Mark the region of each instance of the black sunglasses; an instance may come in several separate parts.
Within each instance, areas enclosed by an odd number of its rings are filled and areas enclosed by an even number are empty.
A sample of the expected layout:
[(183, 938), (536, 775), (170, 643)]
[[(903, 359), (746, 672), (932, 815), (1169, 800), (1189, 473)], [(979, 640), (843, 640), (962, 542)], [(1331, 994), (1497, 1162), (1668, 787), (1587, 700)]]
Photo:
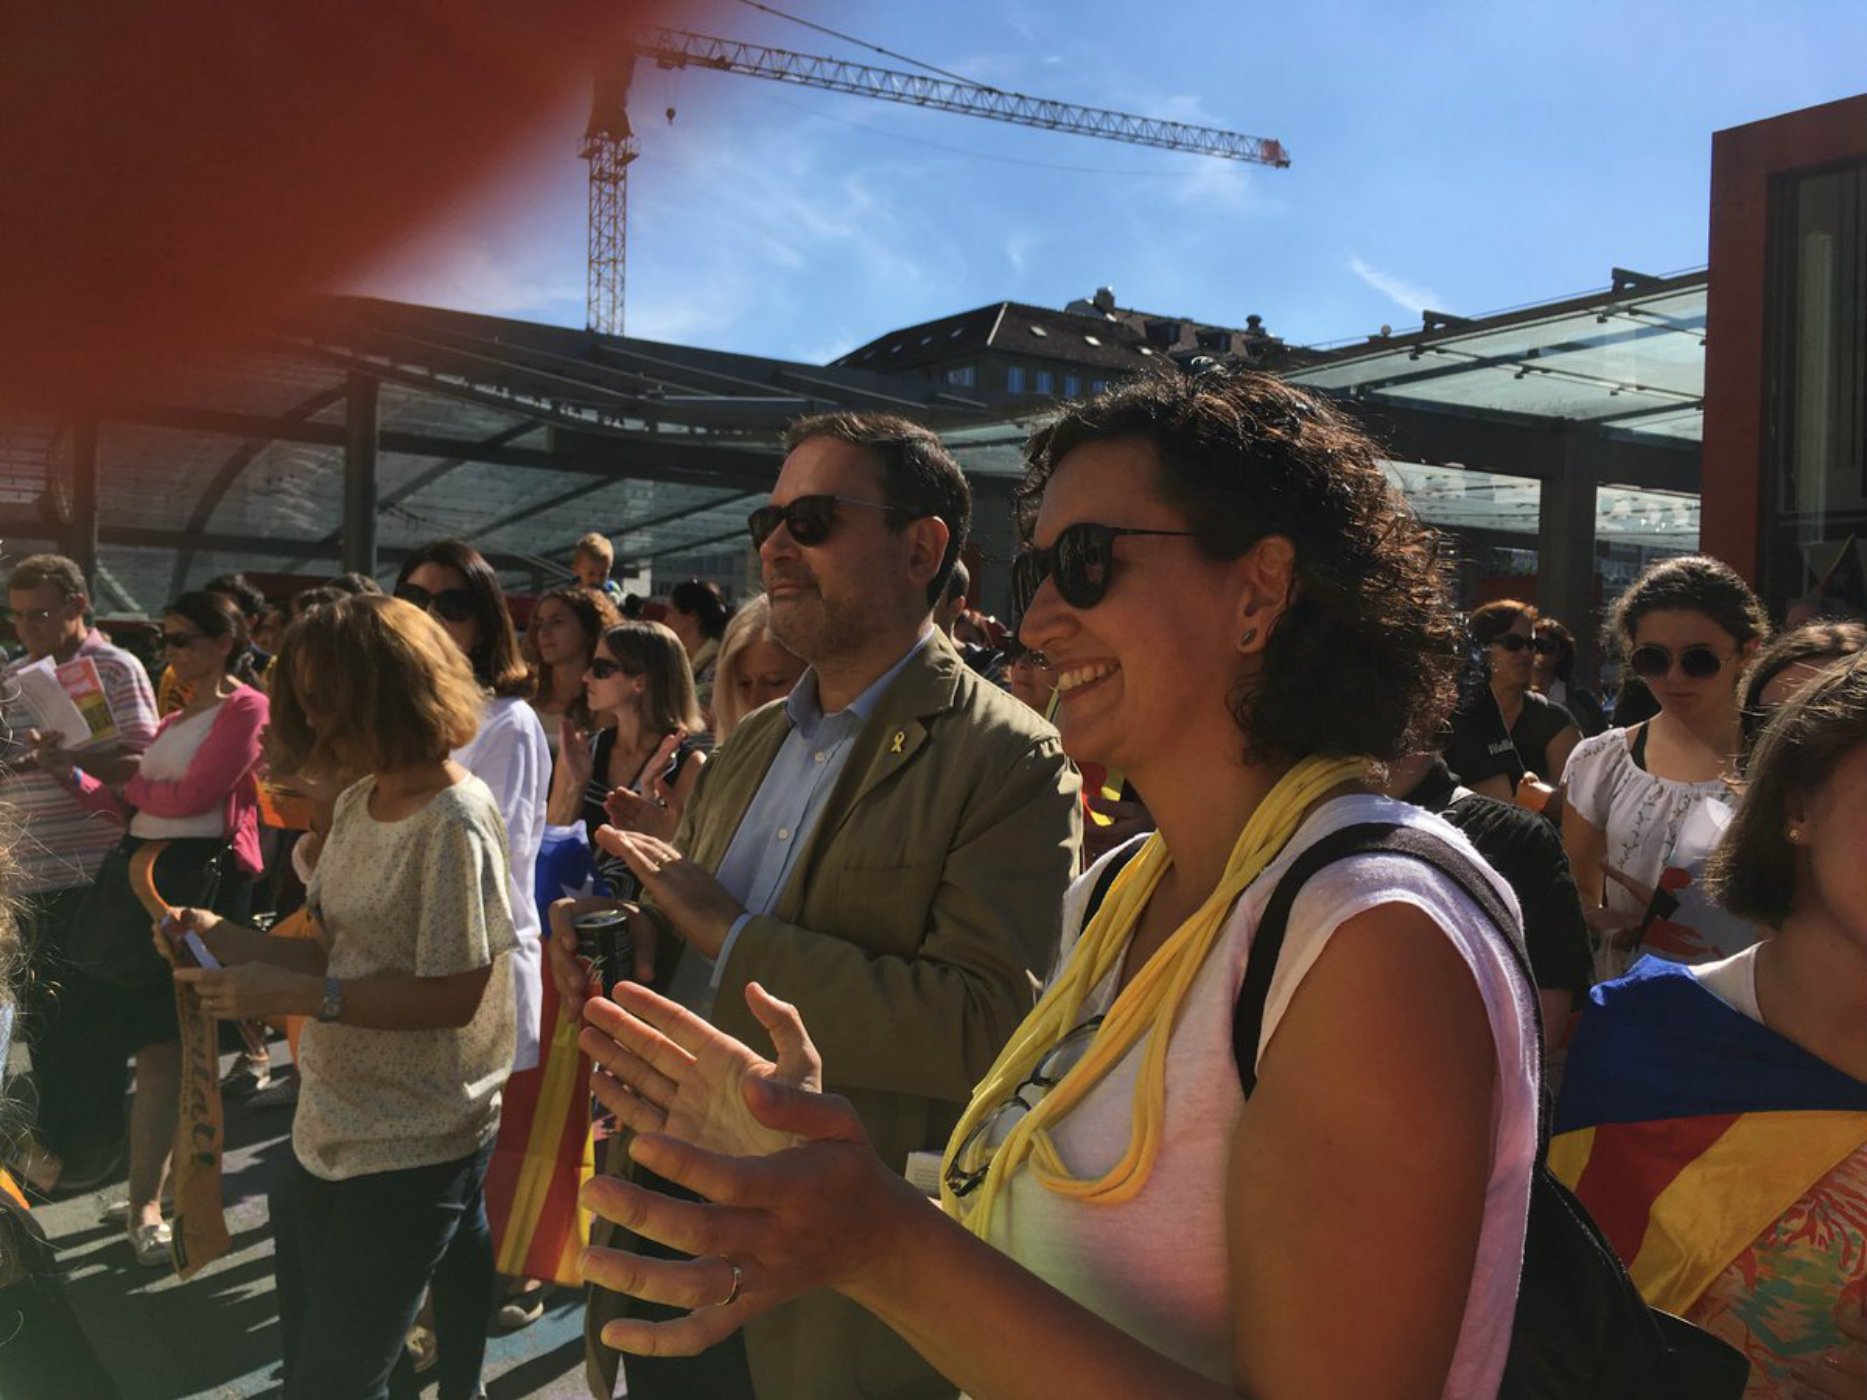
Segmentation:
[(633, 676), (643, 674), (640, 670), (634, 669), (622, 662), (607, 658), (598, 657), (592, 659), (588, 668), (590, 675), (599, 680), (607, 680), (618, 674)]
[[(1667, 675), (1673, 666), (1674, 654), (1656, 643), (1636, 647), (1629, 659), (1629, 665), (1636, 675), (1645, 680), (1657, 680)], [(1680, 669), (1687, 678), (1704, 679), (1717, 675), (1725, 663), (1710, 646), (1695, 643), (1682, 649), (1677, 658)]]
[(467, 588), (452, 588), (433, 592), (412, 583), (404, 583), (395, 590), (395, 597), (425, 611), (436, 610), (444, 621), (455, 623), (465, 622), (476, 616), (473, 594)]
[(1537, 655), (1546, 656), (1552, 656), (1561, 655), (1565, 649), (1565, 645), (1562, 639), (1552, 634), (1543, 634), (1536, 637), (1533, 643), (1533, 649)]
[(761, 548), (782, 523), (796, 543), (804, 547), (816, 547), (826, 542), (833, 530), (839, 504), (883, 511), (905, 519), (912, 518), (908, 512), (890, 504), (828, 494), (816, 494), (798, 497), (784, 505), (769, 504), (752, 511), (747, 518), (748, 529), (754, 549)]
[(1534, 646), (1531, 639), (1516, 633), (1505, 633), (1492, 639), (1490, 644), (1513, 654)]
[(1106, 594), (1110, 580), (1115, 539), (1128, 536), (1194, 537), (1195, 532), (1128, 528), (1085, 522), (1066, 527), (1049, 548), (1025, 547), (1012, 562), (1012, 577), (1015, 607), (1020, 616), (1027, 612), (1046, 578), (1054, 578), (1059, 594), (1069, 606), (1085, 609), (1095, 606)]

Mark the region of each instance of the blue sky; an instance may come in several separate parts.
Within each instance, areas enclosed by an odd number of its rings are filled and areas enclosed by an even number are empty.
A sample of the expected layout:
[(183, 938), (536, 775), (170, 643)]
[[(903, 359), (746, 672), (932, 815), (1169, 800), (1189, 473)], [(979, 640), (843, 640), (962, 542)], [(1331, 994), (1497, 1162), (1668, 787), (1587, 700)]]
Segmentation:
[[(1279, 171), (1052, 133), (724, 74), (638, 70), (631, 107), (643, 154), (630, 173), (629, 334), (821, 363), (894, 327), (1009, 298), (1054, 306), (1112, 284), (1122, 305), (1236, 325), (1256, 311), (1273, 332), (1307, 344), (1417, 325), (1422, 307), (1470, 315), (1605, 286), (1611, 265), (1662, 274), (1705, 264), (1711, 132), (1867, 90), (1867, 5), (1851, 0), (1577, 3), (1222, 3), (1218, 0), (795, 1), (779, 7), (1001, 88), (1279, 138), (1294, 162)], [(585, 167), (575, 154), (588, 100), (578, 84), (520, 159), (460, 208), (438, 215), (428, 234), (352, 280), (350, 290), (568, 325), (584, 324)], [(754, 42), (862, 59), (860, 50), (728, 0), (685, 6), (687, 27)]]

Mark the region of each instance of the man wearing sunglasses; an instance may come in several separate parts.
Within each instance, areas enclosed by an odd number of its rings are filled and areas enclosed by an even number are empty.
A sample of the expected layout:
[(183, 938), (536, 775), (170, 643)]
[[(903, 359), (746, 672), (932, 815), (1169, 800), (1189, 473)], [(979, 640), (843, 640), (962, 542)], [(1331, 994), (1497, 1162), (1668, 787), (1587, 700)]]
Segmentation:
[[(1055, 953), (1061, 897), (1077, 863), (1079, 781), (1052, 728), (1026, 706), (973, 673), (932, 621), (970, 524), (970, 493), (960, 469), (930, 431), (898, 418), (836, 413), (796, 423), (772, 498), (749, 517), (779, 642), (811, 664), (790, 696), (746, 717), (707, 766), (673, 843), (605, 829), (598, 839), (630, 863), (652, 904), (685, 946), (669, 992), (749, 1043), (767, 1043), (744, 998), (749, 981), (800, 1007), (820, 1036), (825, 1086), (852, 1099), (877, 1150), (904, 1171), (941, 1148), (973, 1088), (1023, 1014)], [(952, 1392), (900, 1337), (841, 1298), (825, 1292), (773, 1310), (694, 1360), (630, 1357), (626, 1370), (631, 1397), (740, 1396), (782, 1400)], [(625, 1308), (619, 1295), (591, 1290), (590, 1373), (601, 1397), (613, 1393), (617, 1356), (597, 1341), (602, 1323)], [(580, 977), (560, 932), (552, 956), (569, 1004), (581, 1000)], [(610, 1244), (613, 1228), (599, 1221), (596, 1244)]]
[[(4, 678), (4, 729), (10, 737), (0, 801), (19, 824), (23, 838), (10, 843), (16, 869), (7, 892), (23, 897), (28, 946), (34, 948), (29, 988), (42, 989), (68, 982), (62, 956), (69, 927), (103, 858), (123, 834), (123, 826), (82, 806), (67, 783), (36, 767), (30, 745), (44, 722), (26, 702), (12, 672), (47, 658), (57, 666), (82, 658), (94, 663), (119, 737), (113, 742), (123, 754), (141, 753), (154, 736), (157, 718), (153, 689), (142, 664), (89, 625), (90, 598), (82, 571), (75, 561), (58, 555), (32, 555), (18, 562), (7, 582), (8, 611), (27, 655), (8, 668)], [(39, 1143), (26, 1151), (25, 1173), (36, 1187), (82, 1187), (108, 1173), (120, 1143), (100, 1140), (100, 1128), (116, 1124), (114, 1115), (98, 1114), (95, 1105), (124, 1091), (125, 1063), (122, 1054), (99, 1056), (104, 1039), (81, 1032), (82, 1015), (67, 1014), (75, 998), (68, 992), (62, 997), (41, 996), (25, 1006), (20, 1025), (35, 1032), (34, 1067), (40, 1094)]]

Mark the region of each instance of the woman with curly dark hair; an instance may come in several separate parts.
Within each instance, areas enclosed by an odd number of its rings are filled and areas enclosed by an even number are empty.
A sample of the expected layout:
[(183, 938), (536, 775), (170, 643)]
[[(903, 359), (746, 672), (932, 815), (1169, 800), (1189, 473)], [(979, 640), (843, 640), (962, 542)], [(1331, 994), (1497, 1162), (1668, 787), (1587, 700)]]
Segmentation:
[[(1025, 643), (1043, 652), (1056, 676), (1058, 723), (1071, 755), (1122, 768), (1157, 818), (1160, 831), (1108, 855), (1077, 882), (1064, 906), (1065, 953), (1048, 989), (973, 1097), (936, 1172), (944, 1211), (869, 1150), (846, 1102), (814, 1093), (815, 1056), (795, 1012), (752, 988), (748, 999), (782, 1052), (776, 1065), (639, 987), (589, 1002), (584, 1042), (608, 1067), (600, 1093), (636, 1131), (634, 1158), (720, 1204), (678, 1203), (612, 1179), (585, 1194), (596, 1210), (699, 1257), (668, 1262), (593, 1250), (586, 1272), (601, 1284), (697, 1310), (673, 1323), (611, 1322), (603, 1340), (628, 1350), (693, 1351), (809, 1287), (834, 1287), (882, 1316), (968, 1394), (996, 1396), (1495, 1395), (1508, 1351), (1536, 1139), (1537, 1057), (1533, 992), (1477, 898), (1516, 922), (1506, 888), (1442, 820), (1376, 794), (1374, 772), (1384, 760), (1430, 747), (1453, 700), (1462, 642), (1433, 539), (1386, 483), (1376, 447), (1337, 409), (1264, 375), (1137, 381), (1070, 408), (1031, 440), (1015, 581)], [(1433, 864), (1338, 846), (1373, 822), (1468, 861), (1474, 895)]]
[(1707, 556), (1684, 556), (1659, 561), (1644, 571), (1615, 603), (1608, 624), (1630, 671), (1648, 685), (1661, 709), (1641, 724), (1610, 729), (1578, 745), (1565, 770), (1563, 838), (1597, 945), (1597, 980), (1619, 976), (1643, 950), (1674, 961), (1697, 962), (1732, 954), (1756, 939), (1754, 927), (1725, 917), (1693, 888), (1730, 815), (1730, 787), (1740, 747), (1738, 682), (1748, 662), (1769, 635), (1768, 618), (1747, 584), (1728, 566)]

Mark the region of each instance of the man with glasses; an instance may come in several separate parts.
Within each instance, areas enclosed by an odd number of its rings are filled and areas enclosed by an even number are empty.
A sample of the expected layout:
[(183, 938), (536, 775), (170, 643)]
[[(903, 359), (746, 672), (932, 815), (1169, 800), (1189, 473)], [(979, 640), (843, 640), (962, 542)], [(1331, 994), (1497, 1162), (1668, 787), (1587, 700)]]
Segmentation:
[(21, 838), (11, 843), (15, 872), (11, 890), (23, 897), (31, 958), (30, 995), (21, 1024), (33, 1035), (34, 1069), (40, 1104), (38, 1143), (28, 1145), (22, 1165), (29, 1180), (41, 1189), (83, 1187), (103, 1178), (113, 1164), (121, 1118), (102, 1105), (121, 1105), (125, 1060), (95, 1054), (94, 1038), (80, 1034), (81, 1015), (66, 1015), (74, 996), (46, 994), (66, 981), (63, 954), (72, 920), (102, 859), (123, 835), (122, 823), (80, 805), (72, 788), (35, 765), (34, 750), (42, 720), (23, 699), (15, 672), (48, 657), (56, 666), (82, 658), (95, 664), (123, 754), (141, 753), (154, 736), (157, 718), (153, 690), (141, 663), (90, 626), (88, 588), (79, 564), (60, 555), (29, 555), (15, 567), (6, 584), (10, 617), (27, 654), (7, 668), (4, 677), (5, 768), (0, 780), (0, 802), (19, 825)]
[[(1080, 783), (1047, 722), (969, 669), (932, 621), (970, 524), (970, 493), (960, 469), (930, 431), (898, 418), (834, 413), (796, 423), (771, 501), (750, 516), (778, 641), (811, 665), (790, 696), (748, 716), (708, 765), (672, 844), (639, 833), (603, 834), (644, 883), (645, 898), (683, 945), (669, 992), (752, 1045), (767, 1041), (744, 1001), (749, 981), (798, 1006), (818, 1037), (826, 1086), (853, 1101), (877, 1150), (904, 1172), (931, 1170), (970, 1094), (1026, 1011), (1056, 952), (1062, 895), (1078, 861)], [(837, 1397), (951, 1395), (952, 1389), (900, 1337), (847, 1301), (826, 1292), (774, 1309), (698, 1359), (629, 1358), (629, 1395), (833, 1400)], [(601, 1398), (614, 1394), (618, 1355), (598, 1342), (601, 1323), (636, 1305), (593, 1288), (589, 1331), (590, 1381)], [(567, 923), (553, 938), (554, 967), (571, 996), (580, 984)], [(596, 1243), (610, 1244), (614, 1228), (599, 1221)]]

